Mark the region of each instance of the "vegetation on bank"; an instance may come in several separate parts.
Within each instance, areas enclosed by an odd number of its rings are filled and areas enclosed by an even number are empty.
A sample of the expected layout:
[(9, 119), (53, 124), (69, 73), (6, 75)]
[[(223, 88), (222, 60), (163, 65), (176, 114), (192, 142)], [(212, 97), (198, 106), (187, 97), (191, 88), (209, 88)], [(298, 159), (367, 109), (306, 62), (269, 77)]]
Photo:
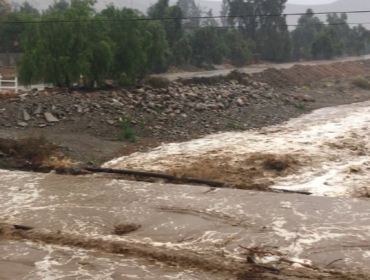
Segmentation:
[(55, 169), (65, 169), (71, 167), (72, 163), (70, 160), (61, 153), (59, 147), (55, 144), (50, 142), (42, 137), (30, 137), (17, 140), (0, 138), (0, 168), (9, 169), (31, 170), (38, 171), (47, 171)]
[[(263, 60), (279, 62), (292, 60), (327, 59), (346, 54), (357, 55), (369, 52), (370, 32), (361, 25), (352, 27), (347, 22), (346, 14), (328, 14), (326, 24), (317, 18), (312, 10), (301, 16), (294, 31), (289, 30), (283, 13), (287, 0), (272, 1), (268, 0), (223, 0), (221, 18), (215, 19), (211, 10), (206, 12), (192, 0), (178, 0), (177, 5), (171, 5), (168, 0), (159, 0), (144, 14), (136, 10), (117, 7), (110, 5), (98, 13), (94, 8), (96, 0), (58, 0), (45, 11), (40, 12), (27, 2), (13, 8), (3, 0), (1, 0), (0, 20), (3, 22), (0, 31), (0, 52), (20, 52), (25, 53), (19, 67), (21, 83), (28, 84), (41, 81), (63, 87), (70, 87), (76, 83), (86, 87), (101, 86), (106, 78), (114, 79), (116, 85), (128, 85), (149, 74), (165, 72), (170, 66), (194, 65), (200, 67), (228, 62), (236, 66), (246, 66), (257, 53)], [(267, 17), (262, 15), (277, 15)]]

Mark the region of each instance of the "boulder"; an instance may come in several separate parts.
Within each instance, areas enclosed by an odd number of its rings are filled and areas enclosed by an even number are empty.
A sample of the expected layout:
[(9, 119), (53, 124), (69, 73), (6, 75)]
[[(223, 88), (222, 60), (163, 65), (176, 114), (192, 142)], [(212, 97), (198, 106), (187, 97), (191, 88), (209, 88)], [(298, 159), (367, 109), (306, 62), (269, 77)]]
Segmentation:
[(28, 125), (26, 122), (18, 122), (18, 126), (25, 127), (29, 126)]
[(47, 112), (45, 113), (44, 114), (45, 118), (47, 122), (52, 123), (59, 122), (59, 121), (52, 113), (48, 112)]
[(30, 120), (30, 116), (28, 112), (25, 110), (23, 110), (23, 120), (27, 122), (28, 121)]

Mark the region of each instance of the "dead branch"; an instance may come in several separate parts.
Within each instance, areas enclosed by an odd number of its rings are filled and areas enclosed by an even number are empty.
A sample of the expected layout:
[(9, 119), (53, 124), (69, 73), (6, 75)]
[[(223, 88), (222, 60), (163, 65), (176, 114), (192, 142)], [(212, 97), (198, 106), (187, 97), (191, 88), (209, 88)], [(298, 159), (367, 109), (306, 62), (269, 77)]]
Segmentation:
[(213, 187), (216, 187), (221, 188), (225, 186), (225, 183), (221, 182), (205, 180), (201, 179), (191, 178), (182, 177), (178, 177), (171, 175), (159, 173), (145, 172), (129, 170), (123, 170), (102, 168), (90, 167), (85, 167), (84, 170), (85, 170), (96, 173), (101, 173), (118, 174), (129, 175), (145, 177), (155, 178), (166, 179), (172, 181), (179, 181), (185, 183), (192, 183), (206, 185)]
[[(248, 251), (253, 254), (268, 255), (279, 256), (275, 253), (270, 251), (265, 251), (249, 248), (239, 245), (239, 247)], [(298, 264), (305, 267), (309, 268), (313, 268), (311, 265), (302, 263), (289, 260), (285, 258), (280, 258), (280, 261), (291, 264)]]

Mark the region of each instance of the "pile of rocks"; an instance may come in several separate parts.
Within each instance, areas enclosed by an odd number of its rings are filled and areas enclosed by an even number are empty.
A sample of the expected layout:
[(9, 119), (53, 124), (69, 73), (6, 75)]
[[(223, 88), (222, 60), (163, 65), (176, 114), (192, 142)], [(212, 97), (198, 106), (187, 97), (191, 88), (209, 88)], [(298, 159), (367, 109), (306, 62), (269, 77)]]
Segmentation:
[[(235, 107), (242, 107), (280, 97), (268, 84), (254, 82), (249, 86), (241, 85), (235, 82), (230, 83), (213, 86), (185, 86), (175, 83), (164, 89), (155, 89), (148, 87), (130, 91), (123, 90), (107, 91), (102, 91), (90, 93), (80, 93), (75, 91), (71, 93), (62, 93), (58, 90), (38, 91), (34, 90), (29, 92), (20, 94), (18, 98), (13, 99), (1, 102), (3, 104), (1, 112), (6, 119), (8, 110), (13, 112), (8, 124), (20, 123), (24, 127), (27, 123), (44, 125), (48, 123), (55, 123), (79, 115), (98, 112), (103, 117), (107, 114), (117, 114), (117, 117), (121, 117), (127, 110), (136, 110), (148, 113), (167, 115), (171, 117), (180, 114), (185, 114), (191, 111), (203, 111), (207, 110), (220, 111)], [(18, 114), (14, 116), (14, 109), (18, 109)]]
[[(116, 89), (112, 91), (98, 91), (89, 93), (77, 92), (65, 92), (55, 89), (48, 89), (41, 91), (34, 90), (20, 94), (18, 98), (9, 99), (0, 101), (0, 126), (11, 127), (43, 127), (59, 125), (68, 126), (71, 122), (82, 128), (89, 128), (97, 131), (102, 131), (102, 124), (118, 127), (121, 118), (126, 117), (130, 119), (133, 125), (141, 125), (149, 119), (153, 125), (145, 125), (158, 133), (162, 130), (177, 134), (186, 131), (199, 122), (206, 128), (215, 128), (214, 132), (218, 130), (220, 125), (225, 123), (225, 117), (239, 120), (243, 123), (243, 116), (246, 112), (257, 110), (261, 107), (273, 108), (282, 103), (282, 96), (266, 83), (253, 82), (247, 86), (233, 81), (229, 82), (215, 85), (185, 85), (174, 82), (165, 88), (159, 89), (148, 87), (137, 88), (130, 91), (123, 89)], [(286, 96), (283, 106), (294, 107), (286, 102)], [(173, 123), (181, 129), (173, 128)]]

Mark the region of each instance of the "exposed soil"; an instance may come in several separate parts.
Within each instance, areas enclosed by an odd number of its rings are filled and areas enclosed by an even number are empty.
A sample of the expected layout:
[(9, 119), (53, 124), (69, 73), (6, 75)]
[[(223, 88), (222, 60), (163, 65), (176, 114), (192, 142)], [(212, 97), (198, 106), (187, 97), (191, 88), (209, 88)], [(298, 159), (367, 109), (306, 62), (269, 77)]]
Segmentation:
[(0, 168), (7, 169), (27, 170), (38, 171), (49, 171), (55, 169), (61, 169), (68, 168), (71, 164), (70, 160), (65, 157), (58, 146), (41, 137), (35, 138), (25, 138), (17, 140), (11, 139), (0, 139)]
[(243, 160), (238, 159), (237, 161), (230, 157), (229, 158), (213, 157), (209, 159), (201, 159), (197, 161), (189, 166), (175, 168), (169, 171), (169, 173), (181, 178), (182, 177), (186, 177), (225, 182), (232, 188), (255, 190), (265, 191), (269, 191), (269, 187), (275, 183), (269, 180), (275, 177), (283, 177), (296, 172), (299, 168), (299, 162), (291, 155), (256, 154), (250, 154)]
[(253, 79), (262, 82), (266, 82), (275, 87), (283, 88), (287, 85), (307, 85), (322, 79), (334, 78), (336, 79), (365, 74), (368, 73), (369, 60), (364, 61), (340, 62), (324, 65), (308, 66), (300, 65), (296, 65), (290, 68), (278, 70), (274, 69), (269, 69), (266, 71), (253, 75)]

